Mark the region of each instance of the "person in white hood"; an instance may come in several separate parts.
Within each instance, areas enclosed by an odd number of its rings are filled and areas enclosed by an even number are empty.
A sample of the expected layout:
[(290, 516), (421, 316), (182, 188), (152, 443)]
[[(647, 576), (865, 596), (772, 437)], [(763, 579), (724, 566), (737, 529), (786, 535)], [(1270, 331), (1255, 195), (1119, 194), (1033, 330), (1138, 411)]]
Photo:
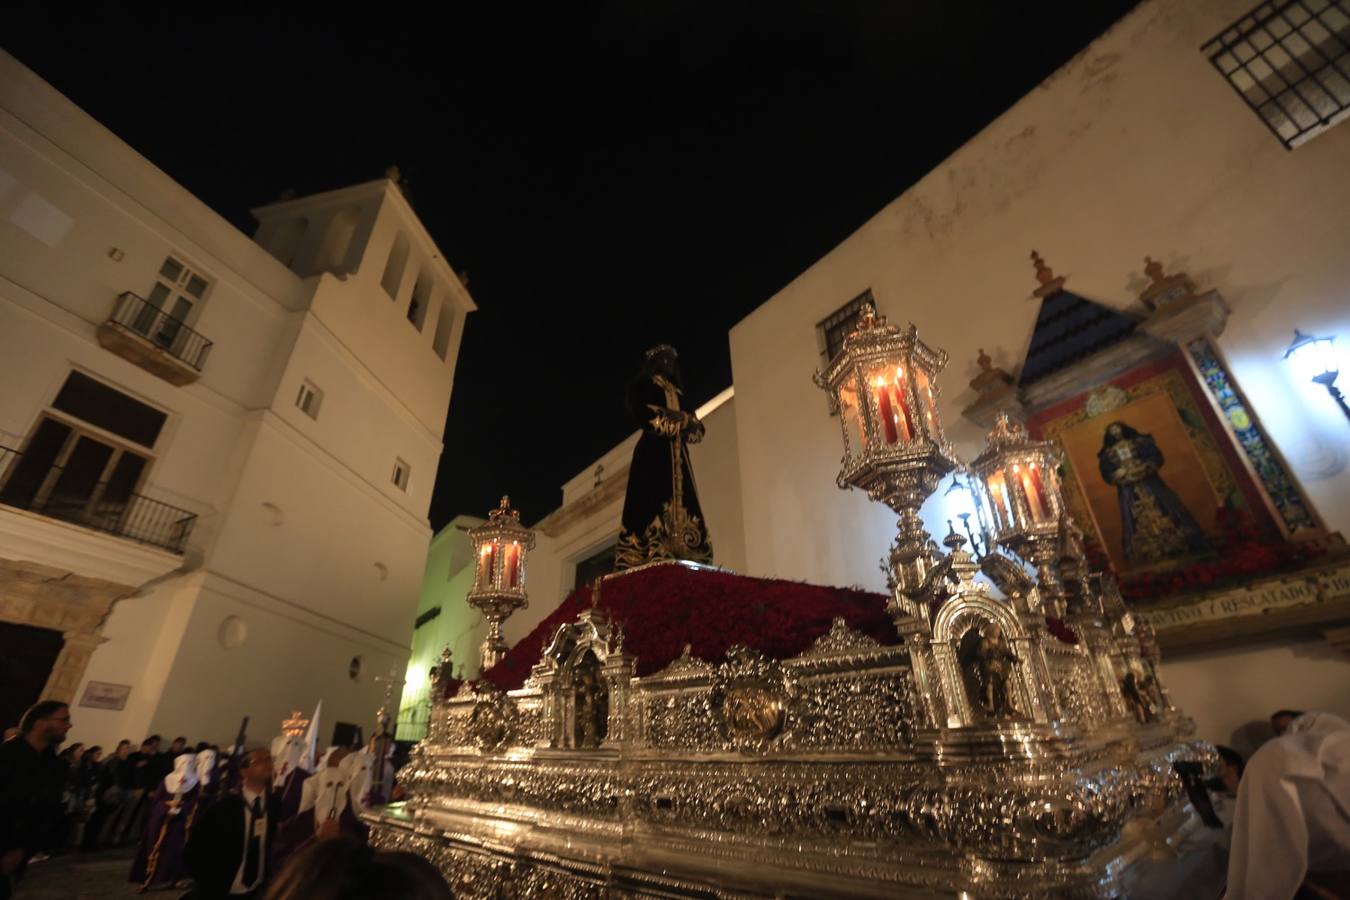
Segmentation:
[(351, 789), (351, 773), (346, 762), (352, 758), (348, 748), (331, 748), (322, 758), (318, 771), (304, 782), (298, 813), (281, 823), (278, 835), (278, 867), (284, 865), (284, 860), (308, 846), (314, 841), (342, 834), (364, 841), (369, 830), (359, 821)]
[[(1294, 719), (1287, 732), (1259, 747), (1245, 766), (1238, 792), (1228, 870), (1227, 900), (1275, 900), (1294, 897), (1306, 879), (1332, 878), (1350, 882), (1350, 723), (1330, 713), (1308, 712)], [(1340, 896), (1334, 887), (1328, 896)]]
[(186, 878), (183, 852), (201, 797), (196, 755), (184, 754), (175, 758), (173, 770), (164, 777), (152, 796), (146, 828), (142, 834), (129, 879), (146, 889), (157, 886), (175, 886)]

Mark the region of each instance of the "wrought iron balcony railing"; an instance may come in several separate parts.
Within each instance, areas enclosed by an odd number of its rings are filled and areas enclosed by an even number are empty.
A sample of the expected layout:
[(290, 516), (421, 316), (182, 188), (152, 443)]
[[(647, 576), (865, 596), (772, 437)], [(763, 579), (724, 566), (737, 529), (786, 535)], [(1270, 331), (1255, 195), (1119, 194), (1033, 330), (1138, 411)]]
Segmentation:
[(36, 513), (51, 518), (158, 547), (181, 555), (197, 518), (195, 513), (134, 493), (115, 496), (109, 492), (108, 481), (100, 481), (90, 489), (71, 490), (62, 487), (62, 466), (40, 466), (30, 470), (22, 465), (22, 452), (0, 445), (0, 504)]
[(119, 296), (109, 321), (139, 335), (157, 347), (193, 369), (200, 373), (212, 346), (212, 342), (180, 320), (136, 294), (128, 291)]

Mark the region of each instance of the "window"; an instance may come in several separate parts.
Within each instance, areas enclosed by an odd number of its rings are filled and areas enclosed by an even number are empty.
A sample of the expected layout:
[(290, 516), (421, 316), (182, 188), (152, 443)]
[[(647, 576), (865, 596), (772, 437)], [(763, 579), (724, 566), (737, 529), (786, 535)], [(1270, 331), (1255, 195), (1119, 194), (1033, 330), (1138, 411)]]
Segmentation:
[(71, 372), (52, 403), (52, 407), (102, 429), (146, 447), (153, 447), (167, 419), (166, 414), (80, 372)]
[(407, 319), (421, 332), (426, 316), (433, 284), (431, 276), (425, 272), (419, 272), (414, 288), (407, 313)]
[(163, 263), (147, 298), (147, 304), (133, 320), (130, 326), (137, 332), (166, 347), (173, 346), (180, 331), (186, 324), (193, 307), (203, 299), (209, 284), (207, 279), (173, 256), (169, 256)]
[(393, 470), (392, 481), (399, 489), (406, 492), (408, 485), (410, 473), (410, 465), (401, 459), (397, 459)]
[(317, 419), (323, 396), (323, 392), (306, 378), (302, 383), (297, 396), (296, 405), (300, 410), (313, 419)]
[(360, 211), (355, 208), (348, 208), (340, 211), (334, 216), (325, 235), (319, 258), (318, 269), (340, 273), (345, 272), (354, 267), (349, 264), (349, 256), (355, 235), (360, 224)]
[(147, 474), (153, 458), (150, 449), (158, 437), (168, 416), (80, 372), (71, 372), (49, 409), (42, 414), (0, 492), (0, 503), (40, 511), (58, 519), (84, 521), (96, 518), (101, 522), (118, 518), (126, 509)]
[[(816, 325), (822, 348), (821, 352), (826, 366), (842, 350), (845, 339), (854, 329), (864, 303), (876, 306), (871, 290), (867, 289)], [(828, 403), (831, 416), (837, 414), (833, 394), (828, 394)]]
[(833, 359), (842, 349), (845, 339), (854, 329), (862, 307), (866, 303), (876, 305), (869, 288), (819, 323), (817, 327), (823, 339), (824, 346), (823, 351), (826, 363)]
[(1202, 52), (1287, 149), (1291, 149), (1350, 116), (1350, 4), (1345, 0), (1289, 0), (1260, 4), (1202, 47)]
[(419, 629), (439, 616), (441, 612), (441, 607), (437, 606), (429, 609), (418, 616), (415, 621), (414, 630)]
[(409, 252), (409, 241), (405, 234), (399, 233), (396, 237), (391, 249), (381, 281), (382, 286), (391, 299), (396, 299), (402, 280)]
[(433, 348), (437, 355), (444, 361), (447, 357), (451, 333), (454, 321), (454, 311), (447, 298), (443, 295), (441, 300), (437, 323), (433, 339)]
[(616, 544), (612, 543), (577, 563), (574, 580), (574, 588), (587, 584), (602, 576), (614, 571)]

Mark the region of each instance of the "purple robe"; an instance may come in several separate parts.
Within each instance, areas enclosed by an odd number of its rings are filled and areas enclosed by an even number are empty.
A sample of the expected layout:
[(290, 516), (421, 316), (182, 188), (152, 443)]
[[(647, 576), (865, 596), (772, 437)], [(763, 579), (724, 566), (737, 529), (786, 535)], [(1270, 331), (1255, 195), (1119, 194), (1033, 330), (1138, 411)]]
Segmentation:
[[(276, 867), (273, 871), (281, 871), (290, 857), (306, 848), (317, 839), (317, 826), (315, 820), (315, 810), (311, 808), (282, 821), (278, 828), (275, 843), (275, 853)], [(350, 804), (344, 804), (339, 819), (341, 833), (365, 843), (368, 836), (368, 827), (361, 822), (351, 810)]]
[(145, 829), (140, 840), (129, 878), (131, 882), (140, 884), (147, 888), (171, 886), (189, 877), (183, 859), (183, 851), (192, 823), (196, 816), (201, 792), (198, 785), (181, 795), (177, 814), (169, 815), (170, 804), (174, 796), (161, 784), (152, 795)]

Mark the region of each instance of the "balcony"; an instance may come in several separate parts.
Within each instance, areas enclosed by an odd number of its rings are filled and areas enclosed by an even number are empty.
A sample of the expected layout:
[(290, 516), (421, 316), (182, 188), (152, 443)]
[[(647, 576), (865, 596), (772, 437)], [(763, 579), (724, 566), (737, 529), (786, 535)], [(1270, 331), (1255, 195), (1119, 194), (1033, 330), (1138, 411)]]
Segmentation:
[(0, 445), (0, 504), (153, 546), (181, 555), (197, 518), (195, 513), (131, 492), (108, 477), (93, 481), (74, 470), (24, 459), (21, 452)]
[(118, 298), (110, 318), (98, 327), (98, 340), (102, 346), (171, 383), (181, 386), (197, 381), (213, 343), (184, 323), (133, 292), (124, 292)]

